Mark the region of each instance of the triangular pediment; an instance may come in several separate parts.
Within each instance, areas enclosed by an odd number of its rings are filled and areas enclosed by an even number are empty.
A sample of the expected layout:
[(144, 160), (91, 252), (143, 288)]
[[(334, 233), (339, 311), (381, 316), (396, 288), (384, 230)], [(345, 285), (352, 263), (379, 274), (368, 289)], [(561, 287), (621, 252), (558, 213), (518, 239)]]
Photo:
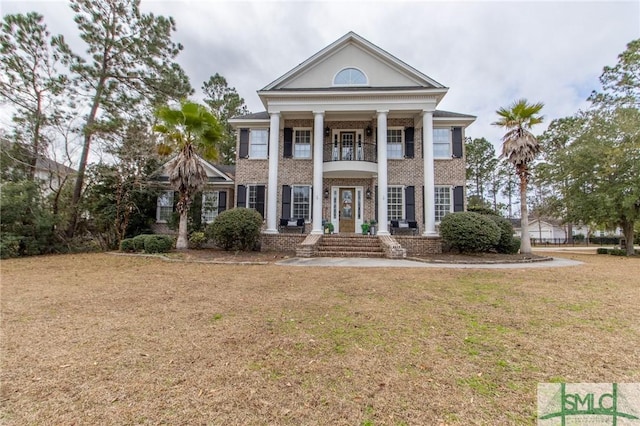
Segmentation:
[[(262, 91), (297, 90), (322, 90), (333, 89), (342, 90), (370, 88), (375, 89), (384, 89), (388, 88), (441, 89), (446, 87), (408, 65), (387, 52), (354, 33), (350, 32), (308, 59), (278, 79), (266, 86)], [(335, 80), (336, 75), (346, 69), (354, 70), (360, 79), (349, 80), (345, 83)]]

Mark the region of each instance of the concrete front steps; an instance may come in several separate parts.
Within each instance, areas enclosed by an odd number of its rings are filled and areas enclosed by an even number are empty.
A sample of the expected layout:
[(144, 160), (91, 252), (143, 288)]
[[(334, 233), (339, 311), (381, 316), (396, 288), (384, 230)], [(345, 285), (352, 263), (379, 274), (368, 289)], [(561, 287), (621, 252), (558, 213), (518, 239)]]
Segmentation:
[(318, 245), (314, 256), (319, 257), (356, 257), (379, 258), (384, 258), (385, 254), (384, 250), (379, 239), (375, 236), (351, 234), (335, 234), (333, 235), (323, 235)]

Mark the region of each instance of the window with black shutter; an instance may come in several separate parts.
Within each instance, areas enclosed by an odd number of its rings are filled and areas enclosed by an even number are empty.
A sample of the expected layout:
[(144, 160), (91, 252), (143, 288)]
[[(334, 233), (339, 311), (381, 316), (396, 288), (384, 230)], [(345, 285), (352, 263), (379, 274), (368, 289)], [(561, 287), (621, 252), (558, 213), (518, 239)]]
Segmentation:
[(239, 158), (248, 158), (249, 150), (249, 129), (240, 129), (240, 139)]
[(415, 129), (412, 127), (410, 127), (405, 129), (405, 158), (414, 158), (414, 153), (415, 149), (414, 138)]

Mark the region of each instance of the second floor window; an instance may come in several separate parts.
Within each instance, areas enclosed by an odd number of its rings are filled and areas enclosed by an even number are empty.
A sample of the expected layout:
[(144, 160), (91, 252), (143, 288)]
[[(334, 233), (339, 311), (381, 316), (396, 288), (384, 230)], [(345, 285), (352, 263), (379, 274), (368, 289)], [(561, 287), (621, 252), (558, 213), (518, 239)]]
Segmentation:
[(294, 134), (294, 141), (293, 158), (311, 158), (311, 129), (295, 129)]
[(433, 128), (433, 148), (434, 158), (451, 158), (451, 128)]
[(250, 132), (249, 158), (267, 158), (268, 150), (268, 129), (252, 129)]
[(388, 159), (403, 159), (403, 146), (402, 129), (387, 129), (387, 155)]

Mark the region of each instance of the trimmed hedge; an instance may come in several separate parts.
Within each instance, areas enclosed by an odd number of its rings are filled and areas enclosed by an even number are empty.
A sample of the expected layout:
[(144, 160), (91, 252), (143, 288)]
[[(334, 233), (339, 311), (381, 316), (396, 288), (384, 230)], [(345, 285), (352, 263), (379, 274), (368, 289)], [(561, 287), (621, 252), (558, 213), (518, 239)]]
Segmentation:
[(518, 246), (515, 248), (514, 239), (514, 231), (513, 226), (509, 220), (500, 216), (490, 214), (492, 215), (484, 215), (492, 220), (500, 229), (500, 237), (498, 242), (495, 246), (496, 252), (501, 253), (513, 254), (517, 253), (520, 247), (520, 239), (518, 239)]
[(607, 248), (597, 248), (597, 254), (609, 254), (609, 249)]
[(263, 218), (256, 210), (248, 208), (236, 208), (224, 211), (217, 216), (213, 222), (206, 227), (205, 232), (206, 236), (218, 246), (226, 250), (236, 249), (246, 251), (252, 250), (256, 249), (260, 239), (260, 232), (263, 222)]
[(500, 240), (501, 234), (501, 230), (492, 219), (487, 216), (471, 212), (457, 212), (446, 215), (442, 220), (440, 226), (440, 233), (445, 244), (453, 249), (457, 250), (462, 253), (486, 252), (494, 249)]
[(174, 245), (174, 237), (167, 235), (143, 234), (132, 238), (124, 239), (120, 242), (120, 251), (125, 252), (141, 252), (143, 251), (147, 253), (165, 253), (171, 251)]

